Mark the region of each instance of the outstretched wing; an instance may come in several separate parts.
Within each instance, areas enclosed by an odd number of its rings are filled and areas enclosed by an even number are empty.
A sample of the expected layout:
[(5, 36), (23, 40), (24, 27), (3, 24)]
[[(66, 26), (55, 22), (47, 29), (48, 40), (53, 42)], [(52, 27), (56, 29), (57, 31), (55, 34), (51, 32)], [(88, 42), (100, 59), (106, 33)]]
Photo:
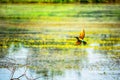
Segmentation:
[(83, 29), (80, 33), (80, 34), (79, 38), (82, 39), (84, 39), (85, 35), (85, 30)]
[(78, 41), (77, 40), (76, 45), (80, 45), (82, 43)]

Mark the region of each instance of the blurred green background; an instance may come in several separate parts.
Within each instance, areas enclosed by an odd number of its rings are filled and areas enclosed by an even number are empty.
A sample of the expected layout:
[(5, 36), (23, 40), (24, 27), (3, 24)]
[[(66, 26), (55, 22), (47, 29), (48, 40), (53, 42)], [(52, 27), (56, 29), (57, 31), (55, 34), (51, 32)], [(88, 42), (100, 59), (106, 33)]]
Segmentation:
[(120, 1), (118, 0), (1, 0), (0, 2), (3, 3), (120, 3)]

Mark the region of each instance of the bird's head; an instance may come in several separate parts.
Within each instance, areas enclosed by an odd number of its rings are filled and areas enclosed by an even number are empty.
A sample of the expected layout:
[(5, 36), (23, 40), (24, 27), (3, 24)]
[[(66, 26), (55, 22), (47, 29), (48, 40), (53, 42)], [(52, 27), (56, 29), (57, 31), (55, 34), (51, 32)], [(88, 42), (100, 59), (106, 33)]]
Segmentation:
[(80, 41), (79, 37), (73, 37), (77, 39), (77, 41)]

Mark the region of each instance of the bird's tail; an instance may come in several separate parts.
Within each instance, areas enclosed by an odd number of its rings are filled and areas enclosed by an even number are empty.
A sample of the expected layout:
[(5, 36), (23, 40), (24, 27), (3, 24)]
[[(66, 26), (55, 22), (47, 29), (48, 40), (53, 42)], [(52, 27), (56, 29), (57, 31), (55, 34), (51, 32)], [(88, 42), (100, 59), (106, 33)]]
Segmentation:
[(85, 46), (87, 43), (86, 41), (82, 41)]

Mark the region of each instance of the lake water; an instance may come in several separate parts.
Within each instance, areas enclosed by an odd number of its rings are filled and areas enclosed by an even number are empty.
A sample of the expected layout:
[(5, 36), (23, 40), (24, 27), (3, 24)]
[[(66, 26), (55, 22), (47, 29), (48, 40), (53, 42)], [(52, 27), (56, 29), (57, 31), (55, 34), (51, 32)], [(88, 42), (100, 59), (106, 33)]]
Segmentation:
[(3, 43), (1, 48), (0, 55), (1, 53), (0, 64), (0, 80), (8, 80), (11, 78), (18, 78), (21, 80), (119, 80), (120, 78), (120, 53), (119, 55), (120, 49), (120, 41), (119, 43), (120, 37), (119, 32), (120, 28), (118, 27), (84, 27), (86, 34), (85, 41), (87, 41), (87, 45), (79, 45), (77, 46), (75, 45), (76, 39), (74, 39), (74, 36), (78, 36), (83, 27), (77, 27), (79, 26), (73, 27), (64, 26), (62, 27), (43, 27), (38, 30), (31, 30), (33, 29), (26, 31), (27, 30), (22, 30), (17, 32), (16, 30), (10, 31), (4, 31), (0, 34), (1, 36), (1, 42)]

